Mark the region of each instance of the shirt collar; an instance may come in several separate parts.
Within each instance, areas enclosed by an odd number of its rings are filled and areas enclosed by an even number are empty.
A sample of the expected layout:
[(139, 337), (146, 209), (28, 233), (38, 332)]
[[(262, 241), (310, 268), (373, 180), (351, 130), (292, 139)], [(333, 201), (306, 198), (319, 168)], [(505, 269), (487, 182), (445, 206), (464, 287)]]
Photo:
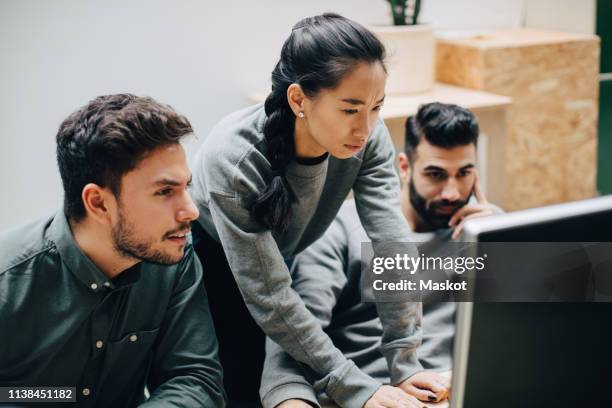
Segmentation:
[[(50, 239), (54, 242), (62, 261), (77, 278), (82, 283), (94, 292), (98, 292), (108, 288), (113, 289), (117, 287), (135, 283), (140, 278), (140, 263), (129, 269), (123, 272), (112, 280), (105, 275), (83, 252), (74, 239), (70, 225), (64, 212), (60, 210), (55, 215), (49, 229)], [(126, 276), (119, 279), (124, 273)]]

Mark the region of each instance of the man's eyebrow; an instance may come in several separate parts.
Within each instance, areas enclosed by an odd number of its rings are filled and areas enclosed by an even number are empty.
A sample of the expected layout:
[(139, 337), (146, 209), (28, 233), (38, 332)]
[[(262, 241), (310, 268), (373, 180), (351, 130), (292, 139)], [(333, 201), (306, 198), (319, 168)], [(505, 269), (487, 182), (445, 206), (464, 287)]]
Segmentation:
[(444, 168), (433, 165), (429, 165), (425, 167), (424, 170), (433, 170), (440, 171), (445, 173), (447, 172)]
[(467, 164), (461, 167), (460, 170), (465, 170), (473, 168), (475, 168), (475, 165), (472, 163), (468, 163), (470, 164)]
[[(341, 101), (344, 102), (354, 105), (365, 105), (365, 102), (361, 100), (352, 98), (346, 98), (341, 100)], [(385, 96), (383, 96), (380, 100), (375, 103), (378, 104), (379, 104), (383, 102), (385, 98)]]
[[(163, 178), (158, 180), (157, 180), (152, 184), (159, 186), (181, 186), (184, 184), (183, 183), (177, 180), (168, 178)], [(191, 175), (188, 181), (187, 180), (187, 185), (191, 184), (192, 180), (192, 176)]]

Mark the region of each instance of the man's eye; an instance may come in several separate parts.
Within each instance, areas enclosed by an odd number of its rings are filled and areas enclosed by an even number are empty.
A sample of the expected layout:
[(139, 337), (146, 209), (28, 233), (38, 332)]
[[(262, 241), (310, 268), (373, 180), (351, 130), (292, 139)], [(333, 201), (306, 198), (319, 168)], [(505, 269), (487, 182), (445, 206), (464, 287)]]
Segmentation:
[(166, 196), (172, 193), (172, 189), (168, 188), (165, 189), (161, 190), (157, 192), (156, 191), (156, 195), (161, 196)]
[(427, 174), (430, 178), (437, 180), (440, 180), (444, 178), (446, 176), (442, 173), (438, 172), (431, 172)]
[(469, 175), (470, 173), (470, 171), (468, 170), (463, 170), (465, 171), (460, 171), (459, 174), (460, 177), (465, 177)]
[(350, 115), (355, 114), (359, 111), (356, 109), (344, 109), (343, 112)]
[(382, 105), (379, 105), (375, 107), (374, 106), (373, 111), (379, 111), (382, 107)]

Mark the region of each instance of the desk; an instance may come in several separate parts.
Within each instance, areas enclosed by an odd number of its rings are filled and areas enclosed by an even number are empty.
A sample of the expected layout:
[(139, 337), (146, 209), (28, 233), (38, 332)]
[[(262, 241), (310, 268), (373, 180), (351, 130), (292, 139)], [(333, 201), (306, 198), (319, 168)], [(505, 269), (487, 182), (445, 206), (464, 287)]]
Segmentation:
[[(506, 179), (505, 167), (506, 135), (506, 113), (508, 106), (512, 103), (512, 99), (504, 96), (440, 83), (436, 83), (430, 92), (416, 94), (402, 95), (386, 95), (385, 105), (381, 111), (381, 115), (389, 129), (392, 139), (397, 151), (401, 151), (404, 143), (404, 125), (407, 117), (416, 113), (420, 105), (431, 102), (453, 103), (470, 109), (479, 119), (481, 135), (479, 139), (478, 160), (478, 167), (481, 172), (481, 182), (485, 193), (491, 202), (504, 207)], [(257, 103), (264, 101), (267, 94), (261, 93), (249, 95), (250, 100)]]

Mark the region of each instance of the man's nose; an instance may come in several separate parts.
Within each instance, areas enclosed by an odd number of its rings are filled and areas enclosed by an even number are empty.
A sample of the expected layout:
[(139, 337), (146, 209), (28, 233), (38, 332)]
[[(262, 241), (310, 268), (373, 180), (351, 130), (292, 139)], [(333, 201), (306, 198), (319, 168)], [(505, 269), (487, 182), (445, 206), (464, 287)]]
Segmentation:
[(451, 202), (454, 202), (460, 199), (460, 196), (457, 184), (455, 180), (451, 178), (449, 180), (444, 187), (441, 198)]
[(187, 191), (184, 192), (185, 198), (183, 201), (182, 205), (177, 214), (178, 221), (183, 222), (189, 222), (195, 220), (199, 217), (199, 211), (193, 200), (190, 195)]

